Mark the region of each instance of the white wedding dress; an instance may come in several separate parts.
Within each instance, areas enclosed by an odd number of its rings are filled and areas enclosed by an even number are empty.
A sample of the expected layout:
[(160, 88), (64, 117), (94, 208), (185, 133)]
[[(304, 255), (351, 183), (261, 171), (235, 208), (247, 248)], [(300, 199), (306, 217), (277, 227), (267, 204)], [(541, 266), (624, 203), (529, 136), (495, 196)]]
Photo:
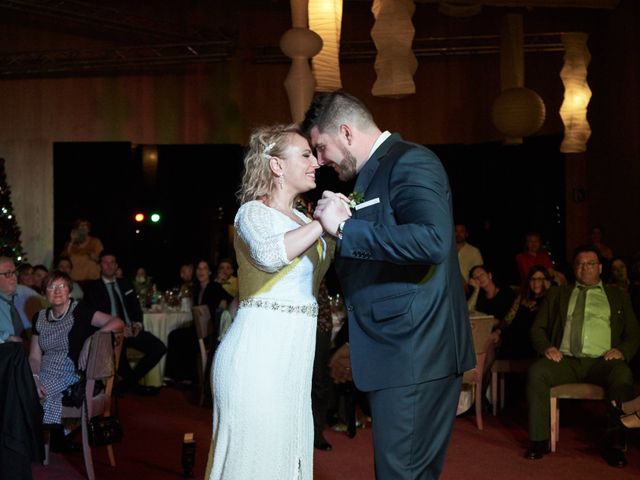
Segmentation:
[[(301, 256), (289, 263), (284, 249), (284, 233), (300, 226), (290, 218), (258, 201), (250, 201), (240, 207), (235, 220), (236, 233), (235, 246), (239, 269), (239, 287), (240, 307), (231, 327), (216, 352), (212, 374), (213, 404), (213, 434), (207, 469), (210, 480), (269, 480), (312, 479), (313, 465), (313, 426), (311, 406), (311, 383), (317, 319), (316, 292), (330, 261), (327, 245), (322, 238)], [(303, 214), (296, 212), (305, 222), (309, 221)]]

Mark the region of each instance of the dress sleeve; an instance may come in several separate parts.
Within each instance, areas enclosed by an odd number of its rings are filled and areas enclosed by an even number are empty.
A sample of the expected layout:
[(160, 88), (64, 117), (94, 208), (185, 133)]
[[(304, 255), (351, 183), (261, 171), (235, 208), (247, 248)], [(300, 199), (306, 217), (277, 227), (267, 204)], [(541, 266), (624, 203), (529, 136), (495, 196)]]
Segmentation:
[(272, 212), (269, 208), (256, 201), (245, 203), (238, 211), (235, 222), (235, 227), (240, 240), (246, 245), (250, 261), (258, 268), (269, 273), (275, 272), (292, 262), (287, 258), (284, 242), (285, 231), (276, 231)]

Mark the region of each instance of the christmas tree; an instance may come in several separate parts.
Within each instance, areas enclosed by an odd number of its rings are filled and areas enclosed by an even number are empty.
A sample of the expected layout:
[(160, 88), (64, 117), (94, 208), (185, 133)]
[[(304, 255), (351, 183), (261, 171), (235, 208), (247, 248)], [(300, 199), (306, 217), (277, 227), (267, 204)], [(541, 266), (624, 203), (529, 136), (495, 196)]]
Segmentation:
[(5, 160), (0, 157), (0, 256), (5, 256), (13, 258), (16, 263), (20, 263), (26, 261), (26, 256), (20, 241), (20, 230), (17, 224), (10, 197), (11, 191), (7, 182), (5, 170)]

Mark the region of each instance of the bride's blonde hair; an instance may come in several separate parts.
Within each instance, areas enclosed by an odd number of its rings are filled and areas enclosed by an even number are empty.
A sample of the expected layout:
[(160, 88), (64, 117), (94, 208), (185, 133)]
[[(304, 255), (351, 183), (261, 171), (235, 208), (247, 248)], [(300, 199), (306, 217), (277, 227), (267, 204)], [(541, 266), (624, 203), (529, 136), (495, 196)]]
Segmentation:
[(276, 187), (276, 179), (269, 165), (270, 157), (281, 157), (290, 143), (288, 134), (297, 134), (303, 136), (298, 124), (289, 125), (278, 125), (258, 127), (252, 131), (249, 142), (248, 150), (244, 158), (244, 168), (241, 186), (237, 194), (240, 205), (256, 199), (269, 197), (270, 192)]

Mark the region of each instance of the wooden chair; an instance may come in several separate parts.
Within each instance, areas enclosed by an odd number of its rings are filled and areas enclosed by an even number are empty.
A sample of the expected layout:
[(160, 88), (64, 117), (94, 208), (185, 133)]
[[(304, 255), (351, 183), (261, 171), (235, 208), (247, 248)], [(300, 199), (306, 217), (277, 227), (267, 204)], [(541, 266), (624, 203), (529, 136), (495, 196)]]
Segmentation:
[(200, 305), (192, 307), (192, 315), (198, 341), (200, 355), (199, 356), (198, 375), (200, 386), (200, 405), (204, 404), (205, 393), (206, 371), (208, 351), (204, 340), (211, 336), (213, 332), (213, 322), (209, 308), (205, 305)]
[(207, 305), (200, 305), (192, 307), (192, 315), (198, 341), (200, 354), (200, 363), (198, 371), (200, 375), (204, 375), (204, 370), (206, 366), (207, 356), (207, 347), (206, 349), (205, 339), (212, 335), (213, 331), (213, 324), (211, 314)]
[(551, 452), (556, 452), (556, 444), (559, 440), (559, 431), (560, 413), (558, 405), (558, 399), (574, 399), (601, 400), (605, 399), (605, 392), (603, 388), (595, 384), (583, 383), (572, 383), (559, 385), (551, 388), (550, 393), (550, 446)]
[[(88, 426), (89, 419), (99, 415), (109, 416), (111, 412), (111, 400), (113, 387), (124, 336), (122, 332), (115, 333), (112, 340), (112, 332), (97, 332), (85, 341), (79, 362), (82, 368), (83, 358), (86, 363), (85, 373), (86, 381), (85, 400), (81, 408), (63, 407), (62, 412), (62, 418), (79, 418), (81, 424), (83, 453), (88, 480), (95, 480), (91, 448), (89, 443)], [(115, 467), (116, 463), (112, 445), (107, 445), (107, 450), (111, 467)], [(96, 380), (102, 381), (106, 389), (97, 395), (93, 396)], [(49, 439), (45, 437), (45, 465), (49, 464)]]
[(496, 359), (491, 368), (491, 392), (492, 410), (493, 416), (497, 416), (498, 402), (498, 394), (499, 396), (499, 403), (500, 409), (504, 409), (505, 389), (505, 374), (510, 373), (526, 373), (536, 359)]
[(482, 405), (482, 391), (483, 375), (487, 349), (488, 345), (491, 340), (490, 336), (494, 325), (498, 323), (494, 317), (488, 316), (472, 316), (470, 320), (475, 351), (476, 353), (476, 367), (464, 373), (463, 378), (463, 383), (470, 384), (475, 388), (475, 405), (476, 423), (479, 430), (483, 430)]

